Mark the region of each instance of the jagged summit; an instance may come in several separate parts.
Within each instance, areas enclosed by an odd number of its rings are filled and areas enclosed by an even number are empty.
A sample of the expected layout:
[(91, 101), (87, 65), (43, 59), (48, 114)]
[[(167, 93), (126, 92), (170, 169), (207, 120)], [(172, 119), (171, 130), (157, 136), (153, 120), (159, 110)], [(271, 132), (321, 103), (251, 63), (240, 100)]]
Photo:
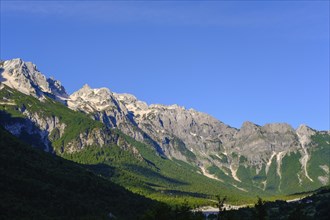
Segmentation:
[[(148, 104), (140, 100), (133, 95), (114, 93), (107, 88), (92, 88), (87, 84), (73, 94), (68, 96), (60, 82), (52, 78), (46, 78), (33, 63), (24, 61), (19, 58), (7, 61), (0, 62), (1, 83), (0, 89), (4, 89), (6, 85), (23, 93), (42, 99), (47, 96), (57, 100), (64, 100), (66, 105), (71, 109), (85, 113), (93, 119), (102, 122), (107, 128), (115, 128), (138, 141), (143, 142), (155, 148), (157, 152), (168, 158), (180, 160), (198, 166), (203, 174), (207, 176), (210, 167), (214, 168), (223, 179), (229, 178), (236, 183), (246, 179), (255, 181), (256, 186), (265, 189), (268, 184), (266, 180), (268, 173), (271, 182), (272, 176), (277, 176), (284, 179), (285, 168), (282, 169), (282, 163), (292, 157), (296, 158), (295, 167), (299, 183), (318, 181), (317, 178), (321, 178), (322, 184), (329, 184), (328, 172), (322, 176), (314, 176), (308, 167), (310, 163), (315, 163), (311, 153), (316, 150), (322, 150), (322, 146), (318, 149), (312, 140), (313, 135), (330, 134), (329, 131), (323, 133), (312, 129), (305, 125), (299, 126), (296, 130), (286, 123), (275, 123), (260, 125), (247, 121), (243, 123), (240, 129), (233, 128), (205, 113), (175, 105)], [(64, 125), (58, 123), (58, 119), (49, 119), (50, 123), (41, 122), (39, 115), (31, 116), (26, 111), (25, 115), (38, 124), (39, 128), (54, 127), (48, 124), (56, 124), (60, 131), (65, 132)], [(328, 163), (323, 163), (318, 165), (326, 173), (329, 168)], [(2, 104), (13, 105), (14, 101), (4, 98)], [(281, 181), (275, 183), (277, 190), (281, 190)], [(244, 178), (244, 171), (246, 175), (252, 175)], [(9, 128), (20, 127), (15, 125)], [(13, 133), (18, 132), (16, 128)]]
[(85, 84), (82, 88), (70, 95), (67, 103), (69, 107), (75, 110), (78, 110), (90, 113), (93, 112), (98, 111), (102, 111), (108, 108), (116, 108), (118, 105), (117, 101), (114, 97), (112, 92), (107, 88), (92, 89), (89, 85)]
[(263, 128), (266, 132), (276, 133), (280, 133), (295, 132), (295, 131), (292, 126), (287, 123), (268, 123), (264, 125)]
[(0, 82), (27, 95), (31, 95), (38, 98), (42, 99), (46, 96), (53, 96), (54, 99), (64, 102), (68, 96), (64, 88), (59, 81), (52, 78), (46, 78), (38, 69), (36, 65), (31, 62), (26, 62), (19, 58), (3, 61), (0, 67), (0, 71), (1, 75)]
[(91, 90), (91, 88), (86, 82), (86, 85), (85, 83), (81, 89), (82, 90), (87, 90), (85, 91)]

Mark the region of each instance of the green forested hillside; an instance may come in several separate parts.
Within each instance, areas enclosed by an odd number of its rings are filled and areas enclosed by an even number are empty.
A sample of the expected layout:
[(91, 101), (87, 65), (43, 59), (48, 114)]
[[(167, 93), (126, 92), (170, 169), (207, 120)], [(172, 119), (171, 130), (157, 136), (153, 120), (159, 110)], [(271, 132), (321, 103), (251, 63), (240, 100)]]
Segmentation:
[[(8, 102), (3, 102), (0, 106), (0, 111), (1, 124), (12, 124), (24, 122), (27, 117), (22, 112), (26, 110), (31, 114), (36, 113), (42, 118), (58, 118), (59, 122), (66, 125), (62, 136), (58, 135), (59, 131), (56, 127), (49, 136), (53, 148), (56, 152), (60, 152), (69, 142), (76, 139), (82, 132), (89, 131), (89, 132), (95, 129), (105, 128), (101, 122), (93, 120), (83, 113), (73, 111), (62, 104), (49, 98), (47, 98), (42, 102), (34, 97), (26, 95), (8, 87), (0, 90), (0, 97)], [(26, 136), (22, 135), (19, 137), (32, 145), (41, 147), (42, 143), (38, 143), (37, 138), (31, 140), (31, 135)]]
[[(238, 193), (236, 188), (228, 184), (216, 180), (210, 179), (200, 174), (198, 168), (181, 161), (175, 160), (174, 161), (158, 156), (153, 148), (144, 144), (138, 142), (118, 131), (119, 135), (125, 138), (126, 142), (137, 148), (142, 157), (140, 159), (134, 156), (131, 152), (122, 150), (118, 146), (114, 145), (102, 148), (96, 147), (90, 147), (79, 152), (68, 154), (64, 154), (63, 157), (80, 163), (88, 165), (87, 167), (95, 172), (107, 177), (130, 190), (154, 199), (172, 204), (179, 204), (186, 198), (192, 204), (199, 205), (212, 204), (215, 195), (227, 196), (229, 203), (241, 204), (254, 201), (254, 192), (246, 192)], [(258, 191), (264, 195), (268, 194)]]
[[(246, 166), (244, 157), (238, 158), (241, 164), (238, 168), (237, 176), (241, 179), (240, 183), (215, 165), (208, 167), (208, 171), (222, 180), (211, 179), (201, 174), (201, 170), (198, 165), (164, 157), (158, 154), (154, 148), (147, 144), (143, 144), (124, 134), (120, 130), (107, 128), (100, 122), (91, 119), (90, 115), (74, 111), (48, 97), (41, 101), (31, 96), (28, 96), (8, 87), (4, 87), (0, 92), (3, 101), (0, 105), (0, 121), (2, 125), (11, 125), (20, 130), (19, 139), (42, 149), (44, 144), (40, 138), (43, 131), (25, 115), (35, 113), (39, 120), (57, 119), (59, 124), (65, 125), (63, 131), (56, 127), (50, 133), (46, 133), (46, 137), (57, 157), (53, 155), (41, 156), (52, 158), (59, 163), (73, 164), (76, 168), (89, 170), (88, 175), (101, 175), (105, 184), (110, 180), (124, 187), (128, 190), (153, 199), (171, 204), (179, 204), (186, 198), (190, 204), (199, 205), (212, 204), (216, 195), (227, 196), (227, 203), (238, 204), (254, 203), (256, 195), (270, 199), (282, 198), (287, 194), (320, 188), (320, 180), (326, 179), (329, 165), (329, 134), (316, 135), (309, 150), (310, 157), (307, 168), (309, 174), (316, 181), (310, 182), (304, 178), (300, 184), (297, 173), (301, 171), (300, 157), (299, 152), (293, 152), (283, 157), (281, 179), (277, 173), (277, 166), (275, 156), (266, 176), (265, 165), (258, 174), (255, 167)], [(101, 137), (107, 142), (101, 145), (81, 145), (81, 137), (88, 138), (88, 134), (93, 138)], [(29, 154), (25, 157), (23, 152), (19, 151), (17, 155), (21, 155), (21, 161), (17, 162), (25, 164), (26, 168), (31, 161), (35, 166), (39, 165), (29, 158)], [(35, 133), (31, 134), (20, 128), (20, 124), (26, 124), (34, 129)], [(17, 148), (8, 148), (13, 156)], [(46, 153), (28, 148), (42, 155)], [(70, 143), (74, 146), (82, 146), (73, 148), (68, 147)], [(223, 160), (227, 160), (225, 155), (221, 155)], [(63, 157), (69, 161), (58, 158)], [(50, 166), (50, 170), (56, 169)], [(78, 172), (86, 172), (82, 170)]]
[(49, 219), (108, 219), (109, 213), (111, 213), (119, 219), (135, 219), (151, 207), (157, 203), (132, 193), (106, 179), (96, 175), (75, 163), (36, 149), (25, 144), (15, 138), (1, 127), (0, 128), (0, 219), (40, 219), (44, 220)]
[[(151, 198), (173, 204), (181, 203), (184, 199), (188, 199), (191, 204), (206, 204), (210, 203), (214, 196), (219, 194), (229, 197), (228, 201), (232, 203), (239, 204), (245, 203), (253, 201), (255, 194), (264, 195), (270, 195), (260, 190), (243, 184), (243, 186), (249, 189), (249, 192), (241, 191), (236, 188), (230, 183), (222, 182), (205, 177), (197, 166), (193, 166), (181, 161), (168, 159), (158, 155), (155, 149), (148, 145), (138, 142), (119, 131), (115, 129), (110, 130), (106, 129), (102, 123), (92, 120), (88, 115), (70, 110), (65, 106), (48, 98), (42, 102), (33, 97), (25, 95), (10, 88), (0, 90), (0, 95), (8, 100), (15, 102), (15, 105), (0, 105), (1, 124), (6, 124), (25, 123), (29, 121), (22, 112), (22, 109), (37, 113), (42, 118), (57, 117), (61, 123), (66, 125), (63, 136), (59, 136), (55, 128), (49, 135), (49, 140), (56, 154), (67, 159), (80, 163), (93, 172), (106, 177), (132, 191)], [(74, 152), (67, 152), (66, 143), (78, 140), (80, 132), (91, 133), (93, 129), (97, 129), (101, 130), (105, 136), (112, 136), (119, 143), (110, 143), (102, 147), (98, 146), (89, 146), (83, 149), (78, 149)], [(31, 144), (36, 145), (38, 137), (20, 134), (19, 138)], [(41, 142), (36, 146), (42, 146)]]

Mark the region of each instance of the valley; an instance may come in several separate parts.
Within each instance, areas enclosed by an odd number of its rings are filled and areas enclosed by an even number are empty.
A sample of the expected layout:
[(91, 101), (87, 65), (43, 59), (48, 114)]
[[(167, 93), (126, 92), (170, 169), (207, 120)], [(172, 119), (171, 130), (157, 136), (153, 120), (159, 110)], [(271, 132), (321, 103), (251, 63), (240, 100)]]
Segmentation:
[[(106, 88), (93, 89), (86, 85), (69, 96), (59, 81), (43, 75), (33, 63), (17, 59), (1, 61), (0, 106), (1, 146), (4, 168), (1, 175), (8, 181), (3, 183), (6, 188), (24, 173), (29, 174), (24, 181), (6, 192), (6, 202), (14, 202), (10, 199), (18, 197), (15, 187), (23, 190), (25, 181), (35, 198), (38, 188), (44, 194), (35, 200), (44, 201), (47, 195), (55, 193), (56, 197), (50, 205), (57, 207), (64, 202), (66, 193), (79, 194), (86, 188), (91, 189), (80, 196), (85, 200), (96, 201), (95, 205), (87, 204), (97, 216), (107, 210), (106, 203), (114, 207), (114, 215), (125, 219), (130, 218), (124, 210), (141, 205), (134, 215), (141, 215), (151, 206), (166, 204), (175, 207), (187, 201), (191, 207), (213, 205), (217, 195), (227, 198), (226, 204), (233, 205), (255, 204), (257, 196), (270, 201), (292, 199), (298, 193), (315, 190), (329, 185), (330, 131), (318, 131), (303, 124), (296, 129), (285, 123), (266, 124), (262, 126), (246, 121), (240, 129), (229, 126), (207, 114), (175, 105), (148, 104), (129, 94), (117, 94)], [(76, 212), (67, 210), (66, 216), (74, 215), (86, 207), (78, 205)], [(72, 197), (74, 204), (79, 204), (79, 198)], [(117, 201), (124, 204), (121, 208), (114, 205)], [(42, 178), (38, 179), (38, 170), (44, 173)], [(47, 212), (55, 212), (48, 205)], [(74, 189), (82, 181), (81, 188)]]

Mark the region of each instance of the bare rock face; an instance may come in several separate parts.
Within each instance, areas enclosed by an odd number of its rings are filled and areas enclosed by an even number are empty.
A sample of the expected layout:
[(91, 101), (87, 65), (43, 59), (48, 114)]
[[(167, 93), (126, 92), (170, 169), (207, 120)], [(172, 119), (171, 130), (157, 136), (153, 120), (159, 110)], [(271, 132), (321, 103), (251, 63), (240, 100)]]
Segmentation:
[(255, 124), (251, 122), (246, 121), (246, 123), (245, 121), (237, 134), (236, 134), (235, 138), (239, 139), (248, 138), (251, 136), (261, 132), (260, 130), (260, 126)]
[(299, 141), (294, 129), (290, 125), (283, 123), (267, 124), (263, 126), (259, 126), (254, 124), (250, 122), (245, 122), (242, 127), (236, 135), (235, 140), (234, 146), (239, 149), (243, 155), (249, 158), (257, 153), (268, 152), (268, 153), (275, 152), (297, 148), (299, 148)]
[(68, 102), (68, 107), (75, 110), (79, 110), (87, 113), (91, 113), (97, 111), (102, 111), (110, 108), (118, 111), (120, 108), (117, 102), (114, 98), (111, 91), (110, 90), (106, 88), (94, 89), (91, 88), (86, 84), (79, 90), (70, 95)]
[[(284, 156), (293, 152), (298, 152), (302, 150), (301, 144), (298, 136), (293, 128), (289, 125), (285, 123), (280, 123), (268, 124), (261, 126), (248, 122), (244, 122), (242, 126), (232, 139), (235, 140), (224, 144), (225, 152), (230, 162), (228, 168), (234, 173), (233, 167), (238, 167), (240, 164), (248, 167), (254, 166), (257, 173), (264, 167), (266, 167), (267, 173), (273, 159), (277, 159), (277, 166), (280, 170), (281, 162)], [(245, 163), (239, 160), (240, 157), (245, 158)], [(236, 159), (233, 155), (237, 155)]]
[(27, 118), (21, 119), (18, 121), (13, 120), (12, 122), (3, 124), (1, 123), (9, 132), (18, 137), (24, 138), (27, 137), (29, 141), (32, 140), (31, 144), (43, 149), (48, 152), (52, 152), (53, 151), (50, 140), (50, 134), (55, 128), (58, 132), (59, 138), (62, 137), (65, 131), (66, 124), (60, 122), (58, 118), (54, 116), (43, 116), (35, 112), (30, 112), (25, 109), (21, 109), (22, 114)]
[(304, 125), (300, 125), (296, 131), (298, 137), (301, 143), (307, 147), (311, 142), (311, 137), (317, 133), (314, 129), (311, 128), (306, 125), (302, 124)]
[(67, 102), (68, 107), (74, 110), (83, 112), (87, 113), (91, 115), (93, 119), (103, 122), (108, 128), (117, 128), (121, 130), (121, 131), (139, 141), (144, 141), (145, 138), (143, 132), (137, 129), (135, 122), (131, 116), (131, 113), (122, 102), (118, 101), (115, 95), (109, 89), (105, 88), (93, 89), (86, 84), (79, 90), (70, 95)]
[(111, 91), (107, 88), (93, 89), (86, 84), (79, 90), (73, 93), (69, 98), (67, 103), (69, 108), (90, 114), (94, 116), (94, 119), (98, 120), (102, 122), (111, 128), (117, 127), (125, 123), (129, 123), (129, 119), (125, 116), (129, 114), (125, 106), (118, 102)]
[(0, 65), (0, 75), (1, 73), (0, 82), (27, 95), (31, 95), (42, 100), (46, 96), (51, 95), (55, 99), (63, 102), (68, 96), (64, 88), (59, 81), (52, 79), (53, 78), (48, 79), (41, 73), (33, 63), (29, 62), (25, 62), (20, 59), (15, 59), (11, 60), (5, 61)]
[[(47, 79), (37, 68), (34, 64), (17, 59), (0, 62), (0, 90), (6, 85), (23, 93), (43, 100), (46, 96), (62, 102), (73, 110), (86, 113), (95, 120), (100, 121), (105, 124), (108, 130), (96, 129), (82, 133), (75, 139), (68, 143), (67, 152), (74, 152), (90, 145), (102, 146), (111, 143), (116, 143), (126, 149), (131, 149), (133, 153), (142, 158), (136, 149), (117, 137), (109, 134), (112, 128), (116, 128), (138, 141), (150, 144), (162, 155), (191, 163), (200, 167), (203, 173), (207, 176), (207, 167), (216, 166), (228, 177), (237, 182), (241, 181), (237, 174), (239, 167), (251, 168), (256, 169), (256, 175), (264, 168), (266, 176), (271, 166), (275, 164), (276, 170), (274, 174), (281, 178), (282, 160), (286, 155), (298, 154), (300, 158), (301, 169), (298, 173), (299, 182), (308, 181), (314, 181), (308, 171), (308, 163), (311, 157), (312, 147), (312, 136), (319, 133), (303, 124), (296, 130), (286, 123), (274, 123), (261, 126), (250, 122), (244, 122), (240, 129), (233, 128), (207, 114), (175, 105), (168, 106), (157, 104), (150, 105), (129, 94), (116, 94), (105, 88), (93, 89), (86, 85), (71, 95), (67, 95), (64, 88), (59, 81), (51, 78)], [(39, 135), (45, 146), (49, 146), (47, 141), (52, 130), (57, 129), (63, 135), (66, 125), (62, 123), (55, 117), (45, 117), (22, 109), (23, 114), (29, 119), (30, 123), (20, 122), (14, 125), (8, 123), (5, 127), (14, 134), (20, 134), (24, 130), (31, 135)], [(14, 104), (9, 100), (1, 101), (10, 105)], [(328, 169), (328, 164), (321, 164), (324, 170)], [(329, 176), (322, 177), (322, 182)], [(264, 186), (268, 185), (263, 181)], [(323, 133), (329, 134), (329, 131)]]
[(65, 101), (68, 97), (68, 93), (67, 95), (65, 88), (62, 85), (60, 81), (57, 80), (52, 77), (47, 79), (48, 85), (51, 92), (50, 93), (54, 95), (56, 100), (60, 101), (65, 103)]
[[(194, 159), (196, 155), (200, 155), (203, 159), (207, 160), (209, 153), (214, 153), (220, 151), (223, 143), (229, 141), (238, 130), (233, 128), (208, 115), (192, 109), (188, 110), (177, 105), (166, 106), (157, 104), (148, 106), (145, 102), (140, 101), (134, 96), (127, 94), (115, 94), (115, 97), (123, 103), (131, 113), (138, 127), (142, 130), (158, 143), (162, 150), (167, 156), (187, 161)], [(199, 163), (198, 159), (194, 162)]]

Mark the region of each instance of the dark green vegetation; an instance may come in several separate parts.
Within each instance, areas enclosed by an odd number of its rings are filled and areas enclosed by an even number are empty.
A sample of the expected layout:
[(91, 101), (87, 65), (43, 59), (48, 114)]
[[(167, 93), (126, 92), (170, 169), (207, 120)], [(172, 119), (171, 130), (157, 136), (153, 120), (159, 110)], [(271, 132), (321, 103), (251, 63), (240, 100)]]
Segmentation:
[[(299, 184), (299, 180), (297, 175), (297, 171), (300, 170), (301, 166), (299, 159), (302, 156), (298, 153), (292, 153), (289, 155), (284, 157), (282, 161), (282, 166), (288, 168), (282, 172), (282, 176), (283, 178), (279, 186), (284, 192), (284, 193), (288, 194), (289, 192), (293, 192), (300, 186)], [(303, 191), (303, 189), (300, 190)]]
[(266, 202), (259, 198), (256, 203), (254, 207), (248, 208), (244, 208), (237, 210), (226, 211), (221, 213), (221, 219), (226, 220), (236, 220), (247, 219), (256, 220), (254, 219), (265, 220), (314, 220), (312, 219), (327, 220), (328, 218), (328, 212), (330, 209), (330, 186), (327, 186), (313, 192), (308, 192), (313, 194), (306, 197), (299, 201), (293, 202), (288, 202), (279, 200), (272, 202)]
[(88, 171), (82, 166), (72, 162), (31, 147), (18, 140), (0, 127), (0, 215), (0, 219), (109, 219), (107, 216), (111, 213), (120, 219), (135, 219), (157, 203), (141, 196), (136, 195), (113, 183)]
[(191, 207), (185, 199), (182, 204), (171, 207), (167, 205), (161, 204), (157, 206), (156, 206), (152, 209), (148, 210), (141, 219), (142, 220), (168, 220), (172, 219), (177, 220), (202, 220), (206, 219), (202, 212), (193, 212)]
[[(317, 188), (321, 184), (316, 181), (312, 182), (305, 178), (301, 179), (303, 186), (301, 186), (296, 172), (302, 168), (298, 160), (301, 156), (299, 152), (289, 154), (282, 159), (282, 178), (289, 179), (293, 177), (293, 181), (283, 182), (276, 172), (277, 166), (275, 156), (267, 173), (264, 165), (258, 174), (255, 167), (244, 166), (246, 159), (239, 155), (233, 155), (241, 164), (236, 174), (243, 182), (238, 182), (224, 172), (231, 173), (227, 168), (220, 168), (214, 165), (209, 167), (208, 171), (224, 181), (213, 180), (202, 175), (200, 167), (177, 160), (170, 160), (158, 154), (154, 148), (147, 144), (141, 143), (115, 129), (108, 129), (102, 123), (92, 120), (89, 115), (73, 111), (49, 98), (41, 101), (8, 88), (0, 90), (0, 96), (4, 100), (0, 106), (0, 121), (2, 125), (13, 125), (22, 124), (36, 132), (32, 135), (22, 130), (19, 137), (23, 141), (40, 148), (44, 148), (45, 142), (38, 133), (43, 131), (27, 118), (25, 114), (34, 114), (42, 120), (53, 119), (66, 126), (63, 131), (57, 128), (53, 129), (46, 137), (56, 156), (33, 149), (18, 141), (1, 129), (1, 163), (1, 179), (6, 179), (0, 183), (3, 191), (1, 195), (1, 208), (7, 212), (0, 212), (9, 215), (36, 216), (41, 219), (67, 217), (71, 219), (75, 216), (84, 216), (88, 219), (93, 218), (103, 219), (110, 212), (118, 217), (134, 219), (138, 215), (142, 215), (144, 219), (199, 219), (201, 215), (192, 213), (187, 211), (190, 206), (213, 204), (216, 199), (215, 195), (227, 198), (226, 202), (233, 204), (255, 203), (255, 195), (274, 200), (294, 191), (304, 191), (306, 185), (313, 189)], [(309, 147), (310, 160), (307, 169), (313, 179), (317, 180), (325, 176), (330, 154), (329, 135), (321, 134), (315, 136), (312, 145), (318, 142), (318, 147)], [(80, 148), (81, 136), (89, 135), (93, 138), (97, 138), (95, 134), (101, 134), (106, 143), (102, 146), (94, 144)], [(183, 142), (178, 139), (176, 143), (180, 152), (187, 157), (190, 162), (196, 160), (195, 155), (186, 149)], [(220, 162), (228, 163), (228, 157), (221, 154), (218, 158)], [(146, 197), (172, 205), (170, 206), (144, 198)], [(251, 210), (245, 215), (252, 218), (255, 213)], [(280, 197), (272, 197), (280, 192)], [(267, 184), (262, 184), (267, 178)], [(273, 213), (267, 209), (267, 214)], [(124, 186), (126, 190), (118, 186)]]
[[(145, 144), (138, 142), (117, 130), (113, 129), (109, 130), (102, 123), (92, 120), (88, 115), (70, 110), (67, 107), (48, 98), (42, 102), (33, 97), (25, 95), (7, 87), (7, 88), (0, 90), (0, 96), (9, 102), (14, 102), (14, 105), (0, 105), (1, 124), (31, 123), (22, 112), (36, 113), (41, 118), (45, 120), (51, 118), (58, 118), (60, 123), (66, 124), (63, 136), (59, 136), (59, 131), (55, 129), (49, 135), (49, 140), (56, 154), (65, 158), (82, 164), (90, 170), (119, 184), (132, 191), (151, 198), (171, 204), (180, 204), (186, 199), (192, 204), (197, 205), (206, 204), (210, 204), (215, 194), (220, 194), (229, 198), (228, 201), (236, 204), (240, 204), (253, 201), (253, 193), (239, 192), (230, 183), (222, 183), (216, 180), (210, 179), (200, 174), (199, 168), (178, 160), (170, 160), (158, 155), (155, 149)], [(75, 153), (68, 153), (66, 147), (69, 142), (77, 141), (77, 136), (82, 133), (90, 133), (94, 130), (100, 129), (110, 140), (117, 140), (107, 144), (102, 147), (98, 146), (90, 146), (83, 149), (74, 149)], [(38, 138), (30, 135), (21, 135), (19, 138), (30, 144), (35, 145)], [(42, 147), (42, 143), (38, 143), (37, 146)], [(264, 192), (258, 191), (261, 195)]]
[[(328, 134), (318, 134), (312, 137), (313, 142), (310, 144), (314, 145), (318, 144), (318, 147), (313, 149), (311, 152), (311, 156), (307, 169), (309, 173), (311, 178), (314, 179), (323, 178), (330, 174), (327, 174), (325, 165), (329, 166), (330, 160), (330, 135)], [(315, 182), (314, 182), (310, 184), (311, 189), (310, 190), (316, 186)]]
[[(0, 90), (0, 98), (7, 100), (14, 101), (14, 105), (0, 105), (1, 117), (1, 124), (11, 123), (10, 124), (16, 123), (25, 122), (25, 117), (22, 113), (26, 108), (30, 114), (36, 113), (43, 118), (53, 118), (57, 117), (61, 123), (66, 124), (65, 131), (62, 137), (57, 136), (58, 130), (54, 129), (50, 135), (50, 140), (55, 151), (59, 152), (71, 141), (75, 139), (83, 132), (103, 128), (104, 126), (101, 122), (95, 121), (88, 117), (84, 113), (78, 112), (71, 110), (64, 105), (53, 100), (49, 98), (42, 102), (35, 98), (34, 97), (25, 95), (15, 90), (6, 87), (6, 89)], [(35, 141), (29, 139), (25, 137), (19, 137), (22, 139), (35, 146)], [(8, 113), (6, 116), (3, 112)]]
[[(270, 193), (281, 197), (296, 192), (302, 192), (316, 189), (326, 184), (329, 177), (330, 157), (330, 135), (325, 133), (320, 132), (313, 136), (312, 137), (312, 143), (305, 148), (308, 153), (307, 168), (307, 174), (311, 179), (307, 178), (301, 164), (301, 160), (304, 155), (303, 151), (290, 152), (283, 157), (281, 161), (281, 165), (280, 169), (275, 157), (274, 156), (271, 162), (267, 174), (265, 164), (257, 174), (256, 171), (257, 167), (253, 166), (244, 166), (244, 158), (240, 157), (241, 164), (237, 172), (238, 178), (247, 185), (249, 186), (253, 185)], [(218, 167), (211, 167), (210, 172), (215, 174), (221, 178), (226, 178), (223, 172)], [(278, 173), (278, 168), (280, 171), (281, 176)], [(248, 189), (253, 191), (253, 188), (246, 188)], [(229, 182), (231, 180), (227, 178)]]
[[(201, 220), (205, 218), (201, 212), (192, 212), (192, 208), (185, 199), (180, 205), (171, 206), (154, 201), (138, 195), (134, 194), (112, 182), (94, 174), (86, 169), (86, 167), (34, 148), (22, 142), (6, 131), (0, 126), (0, 198), (0, 219), (40, 219), (44, 220), (67, 219), (115, 219), (166, 220), (170, 219), (183, 220)], [(120, 153), (116, 156), (122, 156)]]
[(159, 156), (155, 153), (154, 149), (127, 136), (116, 130), (125, 141), (138, 149), (140, 156), (131, 154), (132, 152), (123, 150), (118, 146), (114, 145), (107, 147), (100, 148), (96, 147), (90, 147), (82, 151), (70, 154), (64, 154), (63, 157), (76, 162), (88, 165), (91, 170), (102, 175), (123, 186), (132, 191), (160, 201), (175, 205), (182, 203), (186, 199), (190, 204), (199, 205), (212, 204), (211, 199), (214, 199), (215, 192), (218, 192), (225, 196), (230, 197), (230, 202), (238, 204), (245, 202), (249, 202), (253, 201), (253, 197), (247, 193), (239, 195), (235, 189), (218, 181), (210, 179), (198, 173), (199, 169), (179, 160), (172, 161)]

